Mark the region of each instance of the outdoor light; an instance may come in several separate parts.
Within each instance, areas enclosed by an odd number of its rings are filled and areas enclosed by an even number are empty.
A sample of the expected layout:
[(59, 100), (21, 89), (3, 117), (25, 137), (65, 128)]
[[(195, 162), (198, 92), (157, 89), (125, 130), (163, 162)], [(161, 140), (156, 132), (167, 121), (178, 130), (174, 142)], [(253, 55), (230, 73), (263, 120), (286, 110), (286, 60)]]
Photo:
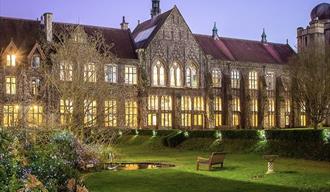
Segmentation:
[(157, 136), (157, 131), (155, 130), (152, 131), (152, 136), (155, 137)]
[(329, 143), (330, 141), (330, 130), (326, 129), (324, 129), (323, 132), (324, 141), (327, 143)]
[(215, 132), (215, 137), (218, 139), (222, 140), (222, 136), (221, 131), (220, 132), (219, 130)]
[(139, 132), (136, 128), (135, 132), (136, 136), (139, 135)]
[(122, 136), (123, 135), (122, 131), (120, 131), (118, 132), (119, 136)]
[(260, 140), (264, 141), (265, 140), (266, 140), (265, 130), (258, 130), (257, 132)]
[(185, 131), (184, 134), (185, 137), (189, 137), (189, 132), (187, 131)]

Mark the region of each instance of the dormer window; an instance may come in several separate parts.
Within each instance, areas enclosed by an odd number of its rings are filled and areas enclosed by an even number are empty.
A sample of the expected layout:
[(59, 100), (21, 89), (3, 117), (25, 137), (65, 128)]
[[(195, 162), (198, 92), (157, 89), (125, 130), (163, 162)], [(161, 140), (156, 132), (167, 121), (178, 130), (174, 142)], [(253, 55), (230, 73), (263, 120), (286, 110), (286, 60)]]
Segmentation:
[(40, 66), (40, 56), (36, 55), (34, 56), (33, 56), (31, 65), (33, 69), (34, 68), (39, 68)]
[(8, 54), (7, 57), (7, 61), (6, 66), (11, 67), (15, 67), (16, 65), (16, 55), (12, 54)]
[(35, 96), (38, 95), (40, 88), (40, 79), (38, 78), (32, 78), (31, 85), (31, 94)]

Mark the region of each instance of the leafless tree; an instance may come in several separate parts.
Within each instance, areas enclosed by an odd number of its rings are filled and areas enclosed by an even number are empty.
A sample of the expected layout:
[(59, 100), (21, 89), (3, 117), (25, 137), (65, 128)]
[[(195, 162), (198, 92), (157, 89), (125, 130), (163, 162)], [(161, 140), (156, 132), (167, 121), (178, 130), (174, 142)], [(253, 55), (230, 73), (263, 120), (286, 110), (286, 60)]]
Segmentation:
[(125, 119), (124, 114), (118, 113), (118, 100), (104, 108), (105, 101), (120, 98), (130, 99), (133, 95), (133, 91), (121, 84), (112, 84), (105, 82), (105, 64), (109, 64), (118, 63), (118, 58), (110, 52), (113, 45), (107, 44), (101, 32), (96, 31), (92, 34), (87, 34), (83, 27), (77, 26), (63, 26), (57, 29), (53, 43), (45, 45), (45, 49), (50, 53), (49, 64), (49, 69), (45, 70), (44, 89), (47, 89), (47, 95), (49, 103), (48, 110), (54, 115), (53, 119), (60, 119), (54, 123), (56, 127), (66, 128), (81, 138), (90, 142), (108, 142), (112, 143), (118, 134), (118, 130), (105, 126), (105, 118), (108, 113), (107, 109), (114, 109), (117, 113), (111, 117), (116, 127), (124, 124)]
[(306, 114), (312, 125), (315, 129), (329, 116), (330, 108), (330, 50), (328, 46), (324, 49), (307, 49), (297, 55), (290, 60), (289, 64), (290, 68), (290, 72), (292, 80), (292, 90), (293, 98), (298, 108), (297, 110), (305, 111)]

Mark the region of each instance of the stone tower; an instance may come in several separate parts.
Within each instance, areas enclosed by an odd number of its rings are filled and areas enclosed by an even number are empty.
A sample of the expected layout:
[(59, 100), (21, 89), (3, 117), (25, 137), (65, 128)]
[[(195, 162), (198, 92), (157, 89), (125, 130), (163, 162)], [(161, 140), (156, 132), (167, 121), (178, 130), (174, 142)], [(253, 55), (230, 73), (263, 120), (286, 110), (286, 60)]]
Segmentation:
[(311, 20), (309, 24), (306, 28), (300, 27), (297, 30), (297, 32), (298, 52), (300, 52), (307, 48), (314, 47), (322, 47), (326, 44), (330, 44), (330, 4), (328, 3), (321, 3), (314, 8), (311, 13)]
[(152, 18), (160, 14), (161, 13), (160, 4), (160, 0), (152, 0), (152, 5), (151, 14), (151, 18)]

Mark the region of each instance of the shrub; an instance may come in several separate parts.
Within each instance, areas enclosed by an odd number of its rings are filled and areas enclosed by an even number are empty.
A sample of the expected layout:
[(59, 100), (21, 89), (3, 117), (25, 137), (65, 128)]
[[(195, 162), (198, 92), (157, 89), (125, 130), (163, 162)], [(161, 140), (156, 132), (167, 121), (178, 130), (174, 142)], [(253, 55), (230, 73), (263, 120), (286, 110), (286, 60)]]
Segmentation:
[(181, 143), (186, 139), (186, 137), (184, 133), (185, 132), (177, 132), (177, 133), (169, 135), (166, 140), (167, 144), (168, 145), (164, 145), (170, 147), (175, 147)]

